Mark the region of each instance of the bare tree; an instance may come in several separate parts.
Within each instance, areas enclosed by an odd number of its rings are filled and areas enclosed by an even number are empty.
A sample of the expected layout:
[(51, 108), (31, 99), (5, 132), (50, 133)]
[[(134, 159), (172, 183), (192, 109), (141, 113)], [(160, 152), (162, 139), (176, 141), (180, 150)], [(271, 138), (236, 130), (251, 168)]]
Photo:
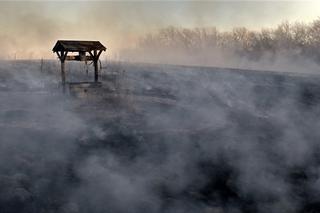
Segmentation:
[(227, 32), (220, 32), (215, 27), (209, 28), (193, 28), (195, 29), (173, 27), (173, 26), (161, 29), (157, 32), (152, 34), (148, 34), (140, 39), (137, 46), (140, 52), (144, 52), (150, 57), (160, 51), (164, 55), (169, 52), (173, 51), (182, 55), (199, 55), (208, 53), (225, 52), (231, 53), (243, 57), (256, 60), (265, 54), (274, 55), (285, 53), (295, 57), (300, 56), (313, 58), (320, 62), (320, 18), (309, 24), (299, 22), (292, 24), (287, 21), (283, 22), (273, 29), (261, 29), (259, 32), (250, 30), (244, 27), (239, 27)]

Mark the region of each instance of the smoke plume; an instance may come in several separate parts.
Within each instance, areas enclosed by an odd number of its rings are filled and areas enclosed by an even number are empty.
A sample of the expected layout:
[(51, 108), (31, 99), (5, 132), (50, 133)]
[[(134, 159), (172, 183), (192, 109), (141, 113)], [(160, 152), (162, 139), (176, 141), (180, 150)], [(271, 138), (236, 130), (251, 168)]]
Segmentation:
[[(40, 73), (39, 62), (22, 61), (18, 62), (1, 62), (1, 129), (0, 168), (0, 212), (155, 212), (313, 212), (319, 210), (319, 167), (318, 158), (320, 137), (318, 133), (319, 91), (317, 75), (297, 75), (280, 73), (183, 66), (130, 64), (104, 64), (108, 71), (123, 73), (115, 84), (118, 94), (108, 95), (113, 86), (106, 76), (101, 76), (104, 83), (109, 89), (83, 99), (62, 95), (58, 87), (59, 77), (55, 72), (59, 67), (57, 63), (46, 61)], [(67, 71), (71, 77), (73, 64), (69, 64)]]

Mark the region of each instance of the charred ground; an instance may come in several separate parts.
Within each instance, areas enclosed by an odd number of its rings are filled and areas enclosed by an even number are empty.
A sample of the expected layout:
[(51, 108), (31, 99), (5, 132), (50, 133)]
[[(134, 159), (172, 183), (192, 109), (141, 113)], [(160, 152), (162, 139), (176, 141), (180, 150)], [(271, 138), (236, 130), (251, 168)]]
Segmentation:
[[(24, 212), (213, 212), (318, 212), (320, 203), (319, 166), (319, 107), (320, 95), (319, 76), (284, 73), (197, 67), (119, 63), (108, 64), (102, 76), (102, 88), (87, 90), (84, 96), (78, 97), (61, 94), (56, 64), (48, 61), (41, 73), (38, 62), (22, 61), (18, 62), (1, 62), (0, 75), (1, 98), (0, 111), (1, 124), (0, 139), (0, 210), (5, 213)], [(69, 66), (70, 79), (80, 79), (84, 76), (75, 72), (78, 68), (74, 65)]]

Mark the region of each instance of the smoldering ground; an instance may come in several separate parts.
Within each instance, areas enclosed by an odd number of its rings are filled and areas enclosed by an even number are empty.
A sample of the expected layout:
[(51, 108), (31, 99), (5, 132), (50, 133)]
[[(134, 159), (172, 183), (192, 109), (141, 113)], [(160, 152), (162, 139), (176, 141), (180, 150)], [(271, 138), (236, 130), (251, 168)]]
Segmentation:
[[(106, 76), (102, 76), (105, 88), (97, 95), (83, 99), (62, 95), (59, 87), (58, 64), (47, 61), (41, 73), (38, 62), (1, 62), (1, 89), (0, 208), (2, 212), (190, 212), (317, 212), (319, 208), (319, 126), (319, 77), (315, 75), (304, 75), (211, 68), (161, 65), (113, 64), (106, 65), (107, 71), (122, 73), (114, 88)], [(76, 70), (71, 63), (67, 68), (70, 77)], [(111, 99), (108, 94), (116, 89)]]

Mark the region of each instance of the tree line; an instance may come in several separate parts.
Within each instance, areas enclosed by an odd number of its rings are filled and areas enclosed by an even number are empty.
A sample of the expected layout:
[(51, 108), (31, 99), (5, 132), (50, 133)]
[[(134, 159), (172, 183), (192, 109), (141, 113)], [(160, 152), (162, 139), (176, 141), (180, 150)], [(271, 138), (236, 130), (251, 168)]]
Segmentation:
[(194, 28), (194, 29), (175, 27), (171, 26), (160, 30), (154, 33), (150, 33), (140, 38), (134, 51), (137, 53), (147, 53), (146, 55), (150, 57), (156, 54), (163, 55), (174, 50), (175, 54), (202, 55), (210, 55), (218, 53), (227, 53), (232, 54), (252, 60), (258, 60), (262, 57), (267, 54), (272, 58), (280, 54), (285, 54), (291, 57), (306, 57), (320, 64), (320, 17), (318, 19), (308, 24), (300, 22), (292, 23), (285, 21), (274, 28), (262, 29), (258, 31), (250, 30), (244, 27), (238, 27), (228, 31), (219, 31), (216, 27), (206, 28)]

